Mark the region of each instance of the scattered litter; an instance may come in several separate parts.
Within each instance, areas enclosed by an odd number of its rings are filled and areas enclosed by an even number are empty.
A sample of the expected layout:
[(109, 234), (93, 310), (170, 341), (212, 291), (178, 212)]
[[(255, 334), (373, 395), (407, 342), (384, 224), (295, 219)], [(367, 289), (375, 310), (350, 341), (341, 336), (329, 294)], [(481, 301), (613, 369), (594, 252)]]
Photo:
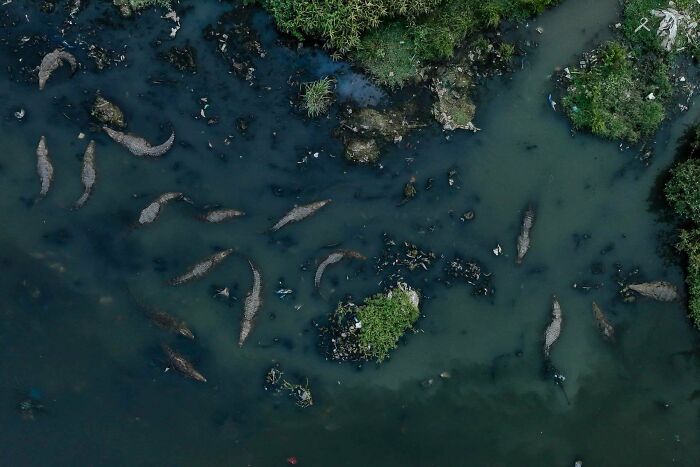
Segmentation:
[(22, 120), (25, 116), (25, 111), (22, 107), (21, 109), (15, 112), (14, 113), (15, 118), (19, 119), (17, 120)]
[(547, 98), (551, 108), (552, 108), (552, 110), (556, 112), (556, 107), (557, 103), (554, 101), (551, 94), (549, 94)]
[(500, 244), (496, 244), (498, 245), (492, 250), (494, 254), (494, 255), (498, 256), (502, 254), (502, 248)]

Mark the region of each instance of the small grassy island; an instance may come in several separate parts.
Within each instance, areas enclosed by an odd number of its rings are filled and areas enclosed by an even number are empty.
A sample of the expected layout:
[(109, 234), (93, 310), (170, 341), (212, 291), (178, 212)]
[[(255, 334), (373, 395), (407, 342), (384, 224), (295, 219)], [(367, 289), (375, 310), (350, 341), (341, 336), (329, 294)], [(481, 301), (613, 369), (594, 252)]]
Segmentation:
[(652, 137), (674, 105), (673, 99), (685, 81), (684, 77), (675, 72), (684, 66), (682, 61), (698, 57), (699, 45), (697, 24), (700, 20), (700, 4), (695, 0), (678, 0), (671, 2), (664, 0), (624, 0), (621, 22), (615, 25), (616, 38), (583, 55), (578, 66), (567, 68), (565, 72), (566, 89), (562, 104), (575, 129), (589, 131), (601, 137), (633, 143)]
[(697, 152), (700, 147), (700, 124), (691, 130), (689, 141), (681, 156), (684, 160), (676, 165), (671, 171), (671, 175), (665, 186), (666, 199), (678, 217), (681, 223), (680, 240), (678, 244), (678, 249), (687, 255), (686, 278), (689, 294), (689, 314), (696, 326), (700, 327), (700, 160), (697, 156)]
[(350, 303), (340, 304), (330, 317), (330, 325), (324, 332), (323, 338), (328, 340), (328, 354), (330, 359), (342, 361), (356, 361), (375, 360), (380, 363), (389, 357), (391, 351), (396, 348), (399, 340), (406, 332), (411, 330), (419, 317), (419, 293), (402, 283), (386, 292), (374, 295), (365, 299), (361, 306)]

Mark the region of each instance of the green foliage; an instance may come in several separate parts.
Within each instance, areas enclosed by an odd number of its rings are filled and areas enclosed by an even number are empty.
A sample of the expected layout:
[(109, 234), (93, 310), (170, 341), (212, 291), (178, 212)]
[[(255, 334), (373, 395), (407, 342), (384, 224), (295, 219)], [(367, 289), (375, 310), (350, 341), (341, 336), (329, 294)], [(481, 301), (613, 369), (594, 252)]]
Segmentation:
[(696, 228), (692, 230), (683, 230), (680, 235), (679, 249), (687, 254), (687, 259), (686, 282), (688, 286), (689, 296), (689, 314), (695, 325), (700, 328), (700, 230)]
[[(665, 117), (664, 103), (671, 95), (671, 85), (667, 74), (659, 71), (661, 65), (650, 63), (643, 65), (621, 42), (613, 41), (602, 46), (595, 54), (601, 59), (591, 62), (588, 67), (573, 70), (571, 82), (562, 103), (575, 128), (588, 130), (597, 135), (611, 139), (621, 139), (633, 143), (654, 134)], [(646, 98), (653, 93), (654, 99)]]
[(503, 19), (519, 20), (541, 12), (547, 7), (555, 4), (559, 0), (260, 0), (261, 4), (271, 13), (280, 29), (299, 38), (310, 37), (323, 39), (331, 48), (347, 53), (360, 62), (381, 84), (396, 87), (419, 75), (422, 62), (452, 57), (456, 46), (468, 36), (485, 29), (497, 27)]
[(666, 198), (676, 213), (684, 219), (695, 223), (700, 224), (700, 160), (696, 159), (690, 159), (676, 166), (671, 172), (671, 177), (665, 187)]
[(331, 79), (325, 76), (324, 78), (304, 85), (303, 102), (303, 106), (306, 110), (309, 117), (316, 117), (327, 112), (332, 101), (333, 91), (332, 92), (333, 83)]
[(368, 31), (376, 29), (386, 20), (399, 17), (412, 22), (419, 15), (429, 12), (444, 0), (260, 0), (264, 7), (270, 11), (280, 29), (301, 38), (307, 36), (319, 38), (328, 41), (329, 45), (343, 52), (347, 52), (357, 48), (362, 34)]
[(375, 359), (380, 362), (386, 359), (389, 355), (390, 351), (396, 348), (398, 341), (406, 331), (410, 330), (419, 317), (419, 310), (411, 301), (409, 292), (400, 287), (396, 287), (386, 294), (378, 294), (366, 299), (362, 305), (357, 307), (356, 315), (361, 325), (359, 336), (360, 345), (368, 358)]
[(420, 61), (416, 58), (415, 45), (406, 25), (401, 22), (395, 22), (367, 34), (363, 37), (357, 49), (352, 55), (354, 59), (362, 63), (371, 76), (380, 84), (393, 88), (400, 87), (410, 80), (414, 79), (419, 74), (421, 67)]

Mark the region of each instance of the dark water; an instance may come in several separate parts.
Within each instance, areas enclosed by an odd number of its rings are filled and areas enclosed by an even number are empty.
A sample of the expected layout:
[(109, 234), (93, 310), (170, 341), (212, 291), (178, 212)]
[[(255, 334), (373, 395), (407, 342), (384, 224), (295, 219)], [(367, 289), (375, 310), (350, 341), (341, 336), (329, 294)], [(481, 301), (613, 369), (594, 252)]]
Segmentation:
[[(519, 466), (572, 465), (577, 457), (594, 466), (695, 466), (700, 464), (700, 402), (691, 395), (700, 388), (698, 337), (686, 319), (684, 304), (623, 303), (617, 294), (616, 263), (626, 272), (640, 268), (640, 277), (683, 283), (680, 268), (664, 259), (662, 237), (672, 227), (660, 222), (649, 201), (656, 178), (672, 163), (677, 140), (697, 113), (692, 108), (659, 133), (650, 167), (635, 159), (635, 153), (584, 135), (571, 136), (567, 121), (548, 107), (549, 74), (606, 34), (617, 14), (617, 1), (571, 0), (532, 23), (521, 33), (539, 41), (515, 75), (487, 82), (479, 91), (478, 134), (444, 134), (434, 125), (389, 148), (380, 169), (346, 166), (339, 142), (331, 137), (335, 117), (309, 121), (290, 105), (298, 91), (287, 83), (291, 76), (310, 79), (335, 72), (342, 96), (374, 103), (386, 98), (343, 65), (312, 49), (283, 48), (265, 14), (253, 15), (267, 56), (255, 59), (254, 83), (237, 78), (201, 31), (234, 5), (191, 1), (176, 39), (167, 37), (171, 25), (152, 10), (135, 21), (120, 21), (106, 5), (94, 1), (65, 36), (69, 42), (82, 38), (125, 54), (127, 61), (97, 74), (82, 50), (75, 53), (86, 66), (72, 78), (59, 69), (41, 94), (20, 69), (33, 67), (51, 48), (63, 14), (41, 15), (32, 1), (0, 6), (3, 17), (23, 18), (17, 27), (2, 31), (0, 105), (0, 209), (3, 221), (0, 231), (0, 465), (275, 466), (294, 454), (306, 466)], [(379, 366), (330, 363), (319, 352), (316, 326), (346, 293), (358, 297), (383, 289), (372, 263), (342, 263), (327, 272), (321, 297), (313, 293), (313, 263), (337, 243), (375, 257), (381, 252), (383, 231), (450, 257), (456, 254), (481, 261), (493, 273), (494, 297), (473, 297), (467, 285), (438, 283), (443, 261), (427, 273), (406, 276), (425, 295), (418, 334), (408, 336), (390, 360)], [(173, 289), (165, 281), (216, 249), (230, 247), (254, 259), (263, 271), (265, 305), (250, 341), (241, 349), (237, 344), (242, 301), (251, 282), (248, 266), (238, 255), (200, 282)], [(160, 142), (175, 128), (177, 145), (162, 161), (136, 159), (91, 127), (86, 111), (97, 89), (126, 112), (130, 130)], [(131, 229), (140, 209), (162, 191), (186, 191), (198, 205), (219, 204), (247, 211), (248, 216), (225, 225), (207, 225), (195, 220), (196, 207), (174, 203), (152, 227)], [(552, 294), (560, 296), (565, 324), (552, 361), (565, 377), (564, 391), (544, 375), (541, 346)], [(310, 379), (315, 406), (301, 410), (290, 399), (263, 391), (264, 372), (277, 361), (294, 380)], [(187, 320), (198, 338), (187, 343), (151, 325), (126, 290)], [(89, 137), (97, 140), (98, 181), (92, 198), (80, 212), (68, 209), (83, 190), (79, 180), (82, 153)], [(317, 216), (271, 235), (261, 233), (292, 205), (331, 197), (334, 202)], [(38, 189), (34, 152), (40, 135), (45, 135), (56, 167), (54, 186), (46, 200), (32, 204)], [(192, 359), (209, 380), (206, 384), (192, 383), (165, 369), (160, 343), (169, 343)], [(533, 246), (522, 267), (513, 265), (520, 213), (529, 201), (538, 207)], [(188, 42), (198, 49), (198, 74), (180, 73), (156, 56), (158, 51)], [(605, 344), (594, 327), (590, 301), (600, 303), (617, 329), (618, 341)], [(18, 406), (32, 390), (46, 408), (31, 421), (23, 419)], [(419, 197), (397, 209), (402, 186), (412, 175), (418, 179)], [(20, 37), (45, 34), (50, 42), (17, 48)], [(204, 96), (209, 100), (207, 115), (220, 117), (217, 126), (198, 118)], [(230, 287), (233, 298), (229, 303), (213, 298), (215, 287)], [(446, 185), (449, 168), (459, 171), (456, 187)], [(91, 22), (99, 32), (88, 38), (81, 22)], [(238, 117), (251, 122), (244, 135), (235, 127)], [(601, 283), (603, 287), (586, 292), (571, 285)], [(471, 208), (476, 219), (465, 224), (458, 217)], [(11, 115), (21, 106), (28, 112), (22, 123)], [(289, 288), (295, 293), (280, 300), (275, 290)], [(422, 189), (429, 177), (436, 179), (432, 191)], [(504, 247), (502, 257), (490, 252), (498, 243)], [(535, 25), (545, 28), (542, 36), (531, 33)]]

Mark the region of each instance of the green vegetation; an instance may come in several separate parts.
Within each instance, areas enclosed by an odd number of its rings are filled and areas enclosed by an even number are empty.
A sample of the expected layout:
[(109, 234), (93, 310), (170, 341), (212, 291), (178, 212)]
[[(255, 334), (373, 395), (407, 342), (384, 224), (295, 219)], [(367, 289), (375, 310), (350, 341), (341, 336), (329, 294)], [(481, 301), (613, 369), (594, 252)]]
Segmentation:
[(700, 229), (694, 227), (694, 229), (681, 231), (678, 247), (681, 251), (685, 252), (687, 256), (686, 278), (689, 294), (689, 315), (697, 327), (700, 328)]
[(408, 290), (398, 287), (386, 294), (378, 294), (365, 300), (363, 304), (356, 311), (356, 315), (361, 325), (359, 336), (360, 345), (364, 350), (368, 358), (375, 359), (380, 362), (386, 359), (389, 355), (390, 351), (396, 348), (398, 341), (406, 331), (410, 330), (419, 316), (418, 307), (412, 303)]
[(686, 153), (682, 155), (686, 159), (678, 164), (671, 171), (671, 178), (666, 182), (665, 191), (666, 199), (680, 219), (682, 227), (680, 234), (680, 240), (677, 246), (680, 251), (686, 254), (687, 259), (686, 274), (686, 281), (689, 292), (689, 313), (696, 326), (700, 328), (700, 159), (694, 157), (697, 149), (700, 145), (700, 124), (691, 130), (689, 144), (685, 147)]
[(365, 299), (362, 305), (348, 304), (340, 304), (330, 318), (330, 327), (326, 332), (330, 338), (329, 355), (333, 360), (375, 360), (379, 363), (388, 358), (391, 351), (396, 348), (399, 340), (407, 331), (411, 330), (419, 317), (418, 294), (405, 284), (400, 284), (386, 293), (374, 295)]
[(303, 100), (303, 108), (306, 110), (309, 117), (316, 117), (327, 112), (332, 101), (333, 91), (332, 92), (333, 82), (329, 77), (324, 77), (324, 78), (304, 85)]
[(696, 159), (690, 159), (681, 163), (672, 170), (670, 179), (665, 188), (666, 198), (676, 213), (685, 220), (700, 224), (700, 160)]
[[(670, 84), (666, 75), (658, 72), (658, 68), (650, 70), (639, 67), (640, 63), (623, 43), (615, 41), (605, 44), (593, 54), (596, 62), (585, 69), (572, 71), (571, 83), (562, 102), (575, 128), (588, 130), (597, 135), (612, 139), (621, 139), (631, 142), (637, 142), (642, 138), (652, 136), (665, 117), (664, 103), (671, 97)], [(652, 63), (646, 65), (653, 68)]]
[(676, 0), (678, 33), (674, 41), (664, 34), (657, 34), (658, 27), (664, 19), (662, 9), (669, 8), (667, 0), (625, 0), (620, 33), (616, 39), (601, 46), (583, 57), (583, 65), (571, 69), (566, 94), (562, 101), (564, 108), (576, 129), (587, 130), (601, 137), (634, 143), (652, 136), (656, 132), (666, 116), (666, 109), (671, 102), (674, 91), (671, 79), (671, 69), (680, 54), (691, 55), (697, 51), (697, 31), (693, 22), (700, 21), (700, 4), (695, 0)]
[(258, 0), (271, 13), (280, 29), (301, 39), (307, 37), (323, 39), (329, 47), (349, 55), (361, 63), (379, 83), (392, 87), (397, 87), (412, 79), (419, 77), (424, 63), (436, 60), (451, 58), (457, 45), (467, 37), (481, 31), (497, 27), (504, 20), (520, 20), (541, 12), (559, 0)]

